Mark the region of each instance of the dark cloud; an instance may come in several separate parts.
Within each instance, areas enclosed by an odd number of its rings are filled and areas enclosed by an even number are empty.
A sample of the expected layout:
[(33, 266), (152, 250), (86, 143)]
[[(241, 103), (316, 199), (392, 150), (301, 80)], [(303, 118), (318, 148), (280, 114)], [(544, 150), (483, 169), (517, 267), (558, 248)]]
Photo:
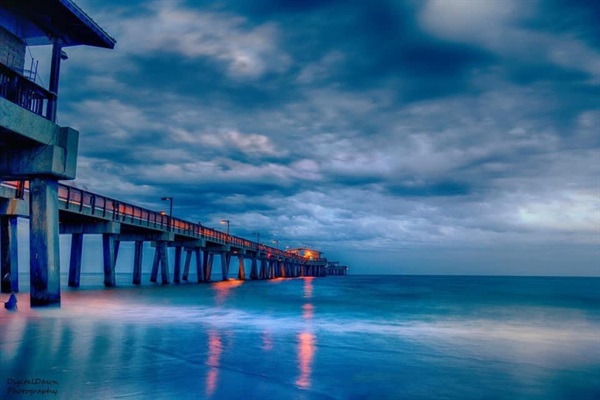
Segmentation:
[[(549, 256), (532, 257), (531, 266), (524, 250), (509, 260), (526, 266), (522, 273), (597, 274), (599, 214), (597, 204), (600, 138), (599, 69), (597, 6), (586, 2), (541, 1), (533, 2), (506, 1), (487, 3), (485, 8), (469, 1), (385, 2), (309, 1), (181, 1), (128, 3), (81, 0), (80, 5), (119, 41), (113, 52), (87, 48), (70, 48), (61, 83), (60, 122), (81, 130), (78, 185), (154, 209), (164, 208), (161, 196), (173, 195), (176, 216), (218, 227), (221, 218), (231, 219), (236, 234), (251, 236), (258, 230), (267, 241), (274, 237), (291, 246), (315, 246), (354, 266), (354, 272), (447, 272), (450, 264), (454, 273), (515, 273), (516, 266), (486, 270), (483, 254), (501, 254), (519, 246), (581, 254), (578, 267), (570, 272), (553, 259), (552, 270), (543, 270)], [(364, 254), (378, 254), (375, 268)]]
[(391, 195), (395, 196), (412, 197), (425, 197), (434, 196), (439, 197), (462, 196), (470, 194), (471, 190), (470, 185), (465, 183), (449, 181), (443, 182), (411, 182), (396, 184), (390, 184), (386, 185), (387, 189)]

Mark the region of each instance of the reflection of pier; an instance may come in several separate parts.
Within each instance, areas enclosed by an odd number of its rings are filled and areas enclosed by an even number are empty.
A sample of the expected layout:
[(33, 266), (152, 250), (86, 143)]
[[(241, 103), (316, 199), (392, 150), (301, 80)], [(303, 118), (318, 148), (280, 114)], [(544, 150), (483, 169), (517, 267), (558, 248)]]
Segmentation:
[[(172, 280), (167, 248), (174, 248), (172, 281), (177, 283), (188, 280), (190, 266), (194, 258), (198, 282), (211, 281), (214, 256), (219, 255), (222, 279), (228, 280), (231, 258), (238, 259), (238, 279), (246, 280), (245, 259), (251, 260), (249, 279), (270, 279), (282, 277), (324, 276), (327, 260), (316, 250), (300, 249), (284, 251), (183, 220), (122, 201), (62, 184), (58, 181), (75, 179), (76, 172), (79, 132), (56, 124), (60, 65), (67, 56), (63, 49), (72, 46), (84, 45), (113, 49), (116, 42), (84, 12), (70, 0), (13, 0), (0, 3), (0, 146), (0, 180), (0, 219), (2, 292), (18, 291), (17, 217), (29, 218), (29, 233), (31, 305), (42, 305), (60, 302), (60, 281), (59, 234), (71, 234), (69, 286), (79, 287), (84, 234), (102, 234), (104, 285), (115, 286), (115, 266), (121, 242), (134, 243), (133, 284), (141, 284), (143, 244), (150, 241), (155, 248), (150, 281), (157, 282), (159, 270), (162, 284)], [(24, 60), (27, 46), (51, 44), (52, 48), (48, 90), (36, 84), (37, 69), (26, 72)]]

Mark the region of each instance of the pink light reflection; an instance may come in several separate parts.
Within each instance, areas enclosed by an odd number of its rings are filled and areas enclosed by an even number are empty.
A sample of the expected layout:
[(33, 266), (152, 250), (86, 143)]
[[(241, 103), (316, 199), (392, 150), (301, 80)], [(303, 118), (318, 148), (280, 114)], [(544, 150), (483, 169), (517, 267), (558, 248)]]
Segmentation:
[(217, 384), (220, 364), (220, 359), (223, 347), (220, 335), (215, 331), (210, 330), (209, 333), (209, 351), (208, 358), (206, 363), (209, 367), (206, 379), (206, 396), (209, 397), (214, 393)]
[(308, 320), (312, 319), (314, 315), (314, 307), (312, 304), (308, 303), (307, 303), (303, 305), (303, 319)]
[(223, 303), (230, 294), (231, 289), (241, 286), (245, 282), (242, 280), (228, 280), (226, 281), (222, 281), (212, 284), (212, 286), (216, 291), (216, 300), (219, 305)]
[(314, 277), (307, 277), (305, 278), (304, 279), (304, 298), (308, 298), (306, 299), (312, 298), (313, 292), (313, 283)]
[(311, 385), (312, 363), (315, 351), (315, 338), (314, 334), (307, 332), (298, 333), (298, 355), (300, 375), (296, 381), (296, 385), (303, 389), (308, 389)]
[(264, 331), (262, 334), (262, 349), (268, 351), (272, 350), (273, 348), (273, 344), (272, 335), (268, 331)]

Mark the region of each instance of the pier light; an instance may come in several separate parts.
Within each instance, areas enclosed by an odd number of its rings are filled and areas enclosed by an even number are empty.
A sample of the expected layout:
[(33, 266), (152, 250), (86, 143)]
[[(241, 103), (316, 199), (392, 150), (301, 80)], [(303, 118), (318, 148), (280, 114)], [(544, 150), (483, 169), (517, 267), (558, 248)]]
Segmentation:
[(276, 245), (277, 250), (279, 250), (279, 240), (275, 239), (271, 241), (273, 242), (271, 243), (275, 243)]
[(171, 231), (172, 229), (172, 222), (173, 202), (173, 197), (162, 197), (161, 200), (165, 201), (169, 201), (169, 207), (168, 226), (168, 230)]
[(229, 235), (230, 231), (230, 222), (231, 221), (227, 220), (224, 219), (219, 222), (222, 224), (226, 224), (227, 226), (227, 235)]

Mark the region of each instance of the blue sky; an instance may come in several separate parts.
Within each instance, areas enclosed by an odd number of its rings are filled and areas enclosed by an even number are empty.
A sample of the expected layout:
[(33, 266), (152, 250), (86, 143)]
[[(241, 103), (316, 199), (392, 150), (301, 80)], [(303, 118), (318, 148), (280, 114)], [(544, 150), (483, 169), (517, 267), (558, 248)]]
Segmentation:
[[(117, 41), (115, 49), (68, 48), (69, 59), (63, 63), (59, 97), (59, 123), (81, 131), (77, 186), (161, 211), (167, 206), (159, 197), (174, 196), (174, 216), (218, 227), (220, 219), (230, 219), (232, 234), (249, 237), (259, 230), (263, 241), (279, 240), (281, 245), (316, 247), (360, 273), (600, 275), (600, 30), (600, 5), (589, 1), (512, 1), (440, 0), (418, 1), (191, 1), (114, 1), (80, 0), (76, 2)], [(33, 55), (44, 60), (43, 49), (31, 48)]]

